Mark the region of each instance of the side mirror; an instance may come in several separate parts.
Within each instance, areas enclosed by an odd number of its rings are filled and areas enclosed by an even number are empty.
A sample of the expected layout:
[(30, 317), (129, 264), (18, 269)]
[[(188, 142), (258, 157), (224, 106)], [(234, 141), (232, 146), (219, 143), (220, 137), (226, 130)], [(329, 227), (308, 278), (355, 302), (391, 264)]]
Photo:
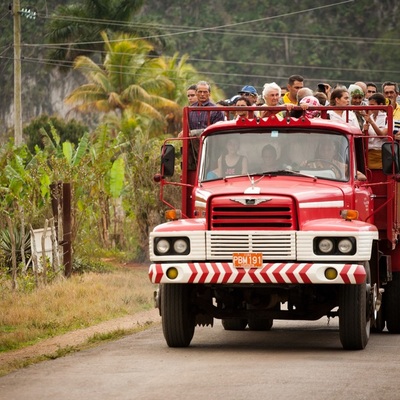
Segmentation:
[(385, 175), (400, 174), (400, 161), (399, 157), (400, 153), (399, 148), (399, 142), (387, 142), (382, 145), (382, 162), (383, 172)]
[(169, 144), (165, 144), (162, 148), (161, 163), (161, 175), (165, 177), (167, 176), (170, 177), (174, 175), (175, 159), (175, 149), (173, 145)]

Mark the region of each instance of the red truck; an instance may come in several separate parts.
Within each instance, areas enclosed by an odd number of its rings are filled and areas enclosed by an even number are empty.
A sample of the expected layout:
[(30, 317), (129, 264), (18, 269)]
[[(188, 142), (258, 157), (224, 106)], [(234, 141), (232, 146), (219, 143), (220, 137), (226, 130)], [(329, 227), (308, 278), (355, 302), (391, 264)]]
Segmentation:
[[(154, 178), (161, 183), (161, 198), (170, 208), (166, 213), (168, 221), (155, 227), (150, 234), (149, 244), (151, 264), (149, 274), (151, 282), (159, 285), (156, 295), (156, 305), (160, 310), (164, 337), (169, 347), (185, 347), (190, 345), (196, 325), (213, 325), (214, 318), (221, 319), (224, 330), (271, 330), (274, 319), (291, 320), (316, 320), (324, 316), (339, 318), (339, 338), (344, 349), (354, 350), (366, 348), (371, 330), (379, 332), (386, 328), (391, 333), (400, 333), (400, 317), (399, 192), (400, 168), (399, 147), (393, 135), (391, 106), (349, 107), (340, 108), (345, 112), (384, 108), (387, 113), (389, 131), (382, 146), (382, 169), (374, 170), (368, 168), (368, 138), (357, 127), (323, 118), (308, 118), (305, 113), (296, 118), (285, 115), (284, 108), (248, 107), (249, 111), (274, 111), (270, 117), (239, 118), (216, 123), (199, 132), (190, 132), (188, 115), (197, 109), (189, 106), (183, 110), (183, 137), (166, 140), (161, 153), (161, 173)], [(221, 170), (227, 146), (232, 138), (244, 169), (229, 174)], [(181, 186), (181, 204), (175, 206), (166, 201), (163, 194), (167, 185)], [(263, 161), (263, 150), (272, 148), (275, 158), (274, 166)], [(239, 107), (206, 107), (208, 112), (222, 110), (229, 114)], [(326, 115), (327, 107), (311, 108)]]

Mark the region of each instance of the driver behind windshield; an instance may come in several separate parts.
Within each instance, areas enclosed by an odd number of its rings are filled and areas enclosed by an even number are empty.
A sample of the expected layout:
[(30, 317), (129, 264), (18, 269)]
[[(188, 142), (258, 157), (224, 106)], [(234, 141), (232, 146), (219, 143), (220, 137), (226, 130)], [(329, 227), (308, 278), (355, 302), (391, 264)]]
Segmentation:
[(262, 159), (262, 171), (265, 172), (273, 171), (281, 169), (281, 167), (279, 161), (277, 157), (277, 152), (275, 148), (275, 147), (270, 144), (268, 144), (263, 147), (261, 155)]
[(326, 141), (328, 140), (324, 140), (319, 143), (315, 153), (315, 157), (314, 160), (305, 161), (302, 165), (304, 167), (310, 168), (318, 170), (328, 169), (332, 171), (337, 179), (341, 179), (343, 176), (347, 175), (346, 166), (343, 162), (339, 161), (338, 151), (336, 142)]

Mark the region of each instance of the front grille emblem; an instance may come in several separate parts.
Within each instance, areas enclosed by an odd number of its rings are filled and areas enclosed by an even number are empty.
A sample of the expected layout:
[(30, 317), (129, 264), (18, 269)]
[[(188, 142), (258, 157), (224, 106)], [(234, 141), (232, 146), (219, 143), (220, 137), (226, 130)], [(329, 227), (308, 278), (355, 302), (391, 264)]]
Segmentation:
[(237, 202), (245, 206), (251, 206), (258, 205), (262, 203), (267, 202), (272, 200), (272, 198), (232, 198), (229, 200), (236, 202)]

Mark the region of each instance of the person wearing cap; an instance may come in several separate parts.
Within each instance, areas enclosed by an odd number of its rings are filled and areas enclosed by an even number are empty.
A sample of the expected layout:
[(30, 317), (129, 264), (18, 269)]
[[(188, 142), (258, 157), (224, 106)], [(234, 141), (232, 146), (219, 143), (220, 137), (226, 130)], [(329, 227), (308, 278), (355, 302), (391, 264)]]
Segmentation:
[[(350, 96), (350, 105), (358, 106), (362, 105), (366, 105), (364, 103), (364, 98), (365, 94), (361, 86), (355, 84), (351, 84), (348, 89)], [(362, 130), (365, 122), (363, 117), (361, 113), (358, 111), (354, 111), (355, 114), (361, 130)]]
[[(254, 87), (249, 85), (246, 85), (242, 87), (242, 89), (237, 93), (241, 96), (246, 98), (251, 102), (250, 106), (256, 106), (257, 101), (258, 99), (258, 95), (257, 91)], [(253, 118), (255, 113), (257, 117), (258, 116), (258, 112), (254, 113), (255, 112), (251, 111), (249, 113), (249, 118)]]
[(304, 86), (304, 79), (302, 76), (298, 75), (291, 75), (288, 80), (287, 89), (288, 91), (283, 95), (282, 100), (282, 104), (286, 104), (290, 103), (296, 105), (298, 104), (297, 94), (299, 89), (302, 89)]
[(254, 87), (249, 85), (246, 85), (242, 87), (242, 88), (238, 93), (240, 96), (247, 97), (250, 101), (252, 105), (256, 105), (255, 104), (257, 101), (258, 95), (257, 91)]

